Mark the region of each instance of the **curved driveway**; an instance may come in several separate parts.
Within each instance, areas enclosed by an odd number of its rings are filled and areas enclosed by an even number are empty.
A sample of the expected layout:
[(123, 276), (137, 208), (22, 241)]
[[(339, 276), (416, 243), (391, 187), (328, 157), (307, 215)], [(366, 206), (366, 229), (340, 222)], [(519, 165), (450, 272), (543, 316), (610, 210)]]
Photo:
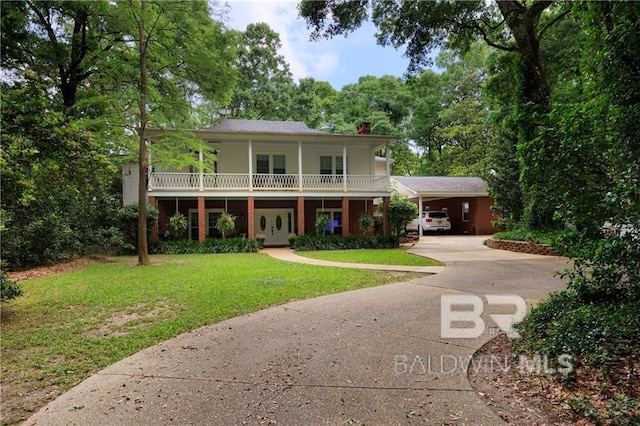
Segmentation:
[(46, 406), (26, 422), (30, 425), (79, 424), (229, 425), (252, 424), (310, 425), (475, 424), (491, 425), (503, 423), (480, 399), (469, 385), (463, 364), (474, 351), (491, 338), (492, 324), (486, 317), (487, 329), (480, 337), (472, 339), (447, 339), (440, 336), (440, 297), (444, 294), (517, 294), (532, 302), (564, 286), (552, 273), (567, 266), (565, 258), (520, 254), (488, 249), (483, 246), (481, 237), (424, 237), (411, 251), (444, 261), (447, 265), (444, 271), (409, 281), (295, 302), (235, 318), (198, 329), (142, 351), (99, 372)]

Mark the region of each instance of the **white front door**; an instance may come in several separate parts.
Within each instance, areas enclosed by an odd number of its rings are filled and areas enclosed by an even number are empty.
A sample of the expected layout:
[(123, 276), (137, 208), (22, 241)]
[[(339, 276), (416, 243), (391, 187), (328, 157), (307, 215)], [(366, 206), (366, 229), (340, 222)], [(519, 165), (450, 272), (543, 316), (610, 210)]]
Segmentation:
[(265, 234), (265, 245), (288, 245), (288, 235), (293, 232), (294, 227), (293, 218), (293, 209), (255, 209), (255, 224), (256, 234)]

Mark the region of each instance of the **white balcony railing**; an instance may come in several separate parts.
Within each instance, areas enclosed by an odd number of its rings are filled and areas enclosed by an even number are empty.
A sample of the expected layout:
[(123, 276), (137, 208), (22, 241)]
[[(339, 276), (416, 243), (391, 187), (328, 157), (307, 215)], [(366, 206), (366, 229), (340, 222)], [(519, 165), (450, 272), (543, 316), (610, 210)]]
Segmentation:
[(355, 191), (376, 192), (389, 192), (389, 180), (386, 176), (364, 175), (346, 175), (346, 183), (343, 175), (315, 175), (303, 174), (301, 183), (299, 174), (238, 174), (160, 173), (152, 172), (149, 177), (148, 187), (150, 191), (223, 191), (227, 190), (266, 191), (336, 191), (351, 192)]

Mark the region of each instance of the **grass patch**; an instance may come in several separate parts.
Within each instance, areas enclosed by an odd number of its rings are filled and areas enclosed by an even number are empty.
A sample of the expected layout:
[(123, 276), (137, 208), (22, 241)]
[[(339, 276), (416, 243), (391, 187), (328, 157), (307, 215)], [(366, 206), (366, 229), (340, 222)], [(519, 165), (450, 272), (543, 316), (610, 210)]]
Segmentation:
[(338, 262), (379, 264), (411, 266), (444, 266), (443, 262), (421, 256), (407, 253), (405, 248), (397, 248), (395, 249), (371, 249), (349, 250), (313, 251), (297, 252), (298, 255), (311, 258)]
[(117, 258), (59, 275), (21, 282), (25, 296), (2, 306), (2, 424), (12, 424), (25, 420), (31, 413), (98, 370), (150, 346), (196, 328), (235, 316), (291, 301), (406, 280), (418, 274), (332, 268), (283, 262), (261, 254), (216, 254), (212, 255), (190, 255), (152, 256), (152, 266), (138, 268), (133, 257)]

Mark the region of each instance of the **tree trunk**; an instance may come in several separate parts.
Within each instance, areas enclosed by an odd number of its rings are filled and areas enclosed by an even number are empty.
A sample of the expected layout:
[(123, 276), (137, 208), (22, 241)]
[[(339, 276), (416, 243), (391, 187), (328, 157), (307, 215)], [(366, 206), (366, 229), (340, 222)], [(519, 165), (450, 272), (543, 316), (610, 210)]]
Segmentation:
[(138, 225), (138, 265), (146, 265), (150, 263), (148, 251), (147, 230), (147, 181), (146, 183), (147, 168), (146, 135), (147, 115), (146, 102), (147, 104), (147, 80), (146, 59), (147, 43), (144, 24), (146, 9), (146, 1), (142, 0), (141, 5), (141, 12), (138, 23), (139, 33), (139, 55), (140, 75), (139, 98), (140, 102), (139, 107), (140, 120), (139, 139), (139, 176), (138, 199), (139, 206)]

